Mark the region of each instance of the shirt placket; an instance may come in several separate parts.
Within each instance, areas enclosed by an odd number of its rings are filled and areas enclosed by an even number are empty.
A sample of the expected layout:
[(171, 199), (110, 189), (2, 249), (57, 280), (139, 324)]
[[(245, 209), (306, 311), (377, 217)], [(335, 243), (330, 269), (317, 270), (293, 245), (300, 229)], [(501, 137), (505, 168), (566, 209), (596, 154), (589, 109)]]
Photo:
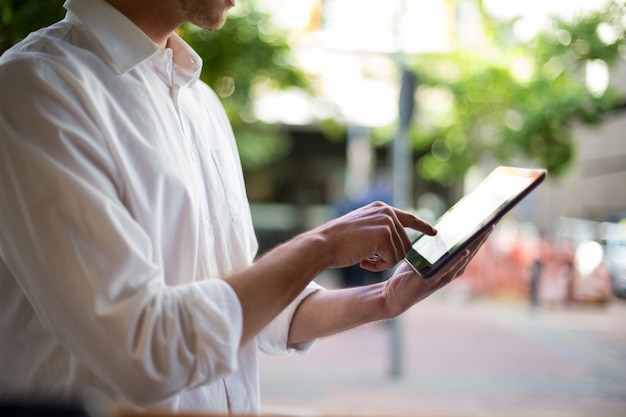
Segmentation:
[(196, 145), (197, 141), (196, 138), (197, 134), (196, 130), (190, 122), (185, 112), (186, 107), (183, 102), (185, 99), (185, 84), (177, 75), (173, 64), (171, 50), (166, 50), (168, 78), (170, 82), (170, 95), (177, 117), (179, 123), (181, 143), (184, 149), (185, 154), (185, 159), (189, 161), (189, 167), (193, 177), (193, 186), (198, 198), (200, 205), (198, 211), (199, 215), (197, 223), (200, 230), (198, 234), (199, 238), (198, 246), (199, 250), (198, 263), (198, 273), (196, 279), (199, 277), (207, 277), (211, 276), (204, 254), (211, 249), (209, 236), (212, 232), (212, 227), (207, 212), (206, 199), (202, 193), (204, 186), (204, 182), (202, 172), (202, 163), (198, 149)]

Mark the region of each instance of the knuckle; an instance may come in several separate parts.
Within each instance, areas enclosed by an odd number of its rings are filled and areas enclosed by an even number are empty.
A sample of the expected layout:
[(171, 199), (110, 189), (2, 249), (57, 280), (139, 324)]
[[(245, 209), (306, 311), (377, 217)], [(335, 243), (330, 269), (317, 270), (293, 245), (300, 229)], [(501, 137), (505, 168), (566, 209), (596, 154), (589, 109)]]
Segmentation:
[(385, 203), (379, 200), (376, 200), (372, 202), (371, 205), (375, 207), (387, 207), (389, 206)]
[(389, 216), (393, 216), (393, 211), (392, 207), (381, 201), (374, 201), (371, 205), (372, 208), (375, 209), (376, 213), (383, 215)]

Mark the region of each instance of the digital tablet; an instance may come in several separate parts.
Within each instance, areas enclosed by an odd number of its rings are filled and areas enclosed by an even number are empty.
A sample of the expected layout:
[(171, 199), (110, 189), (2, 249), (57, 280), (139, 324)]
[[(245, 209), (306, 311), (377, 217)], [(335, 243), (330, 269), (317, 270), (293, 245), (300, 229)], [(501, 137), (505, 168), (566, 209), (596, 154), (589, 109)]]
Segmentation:
[(495, 169), (476, 187), (464, 196), (438, 219), (433, 226), (439, 232), (434, 236), (422, 235), (415, 239), (405, 259), (422, 277), (428, 278), (440, 270), (452, 259), (470, 245), (474, 238), (493, 225), (543, 181), (546, 175), (545, 170), (500, 166)]

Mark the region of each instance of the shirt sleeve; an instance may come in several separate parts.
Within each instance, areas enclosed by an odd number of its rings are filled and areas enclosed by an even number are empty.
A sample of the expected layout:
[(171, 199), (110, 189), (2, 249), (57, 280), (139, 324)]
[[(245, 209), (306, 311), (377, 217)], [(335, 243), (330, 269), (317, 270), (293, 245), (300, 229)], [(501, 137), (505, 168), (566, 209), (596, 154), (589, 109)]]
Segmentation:
[(12, 276), (16, 280), (49, 333), (99, 377), (131, 402), (140, 406), (158, 403), (186, 389), (220, 379), (235, 370), (242, 328), (242, 310), (235, 293), (225, 281), (215, 279), (177, 286), (166, 286), (163, 270), (155, 259), (151, 240), (123, 204), (124, 192), (115, 159), (110, 152), (100, 130), (86, 114), (76, 90), (55, 88), (66, 85), (47, 67), (34, 61), (0, 73), (4, 91), (0, 95), (0, 253)]
[(270, 355), (289, 354), (297, 352), (305, 352), (311, 349), (317, 340), (313, 340), (308, 342), (290, 346), (287, 342), (292, 318), (299, 304), (312, 293), (324, 289), (318, 284), (312, 281), (299, 296), (271, 322), (264, 329), (257, 337), (257, 342), (260, 350), (264, 353)]

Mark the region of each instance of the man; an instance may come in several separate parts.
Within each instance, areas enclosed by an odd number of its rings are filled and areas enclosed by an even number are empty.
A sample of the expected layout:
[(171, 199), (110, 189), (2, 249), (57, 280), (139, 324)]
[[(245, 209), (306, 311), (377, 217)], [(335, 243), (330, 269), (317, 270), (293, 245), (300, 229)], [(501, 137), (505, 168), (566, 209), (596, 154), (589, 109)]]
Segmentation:
[(64, 21), (35, 33), (0, 58), (0, 306), (0, 393), (6, 398), (55, 398), (98, 397), (122, 406), (148, 409), (255, 412), (259, 409), (256, 352), (281, 353), (307, 349), (314, 340), (368, 322), (395, 317), (460, 274), (481, 243), (477, 243), (441, 275), (425, 281), (403, 264), (389, 281), (366, 287), (333, 291), (320, 290), (311, 280), (324, 269), (357, 264), (373, 272), (394, 267), (411, 247), (404, 227), (434, 235), (432, 227), (409, 214), (381, 203), (370, 204), (289, 241), (254, 263), (256, 244), (233, 135), (217, 97), (198, 78), (202, 60), (173, 31), (186, 20), (211, 30), (221, 28), (232, 0), (69, 0)]

